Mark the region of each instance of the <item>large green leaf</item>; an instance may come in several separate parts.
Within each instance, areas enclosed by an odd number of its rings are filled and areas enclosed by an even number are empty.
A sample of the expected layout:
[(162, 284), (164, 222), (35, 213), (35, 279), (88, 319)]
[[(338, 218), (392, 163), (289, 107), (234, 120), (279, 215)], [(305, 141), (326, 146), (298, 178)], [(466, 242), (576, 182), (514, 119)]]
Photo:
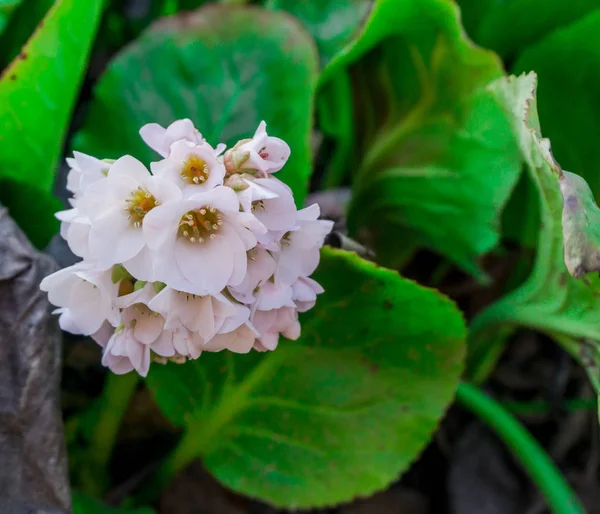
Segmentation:
[(19, 53), (38, 25), (55, 2), (55, 0), (0, 0), (0, 6), (7, 5), (1, 10), (8, 14), (7, 22), (10, 21), (2, 32), (0, 39), (0, 68), (5, 68)]
[(22, 0), (0, 0), (0, 33), (2, 33), (5, 29), (15, 9), (21, 4)]
[(311, 39), (289, 15), (248, 7), (222, 5), (204, 7), (192, 13), (186, 13), (159, 21), (114, 59), (97, 86), (88, 117), (74, 144), (76, 149), (102, 157), (117, 157), (124, 154), (130, 154), (145, 161), (158, 159), (145, 145), (137, 133), (144, 123), (155, 122), (166, 125), (179, 118), (190, 118), (211, 144), (222, 142), (232, 146), (239, 139), (251, 137), (261, 120), (266, 120), (268, 133), (286, 140), (293, 151), (289, 162), (277, 176), (293, 187), (297, 204), (301, 204), (306, 193), (311, 169), (311, 152), (310, 143), (313, 98), (318, 68), (316, 50)]
[(57, 0), (19, 55), (4, 71), (0, 79), (0, 149), (0, 201), (6, 205), (16, 220), (38, 246), (44, 245), (58, 225), (52, 224), (52, 205), (51, 194), (56, 168), (91, 46), (101, 14), (102, 0), (90, 0), (83, 2), (75, 0)]
[(462, 369), (465, 329), (461, 314), (447, 298), (346, 252), (325, 249), (316, 277), (327, 291), (320, 297), (315, 308), (303, 317), (303, 334), (299, 342), (282, 341), (275, 352), (235, 355), (228, 352), (202, 355), (196, 362), (154, 368), (146, 380), (164, 414), (174, 423), (185, 428), (183, 439), (166, 469), (171, 472), (198, 455), (218, 480), (238, 491), (282, 507), (310, 507), (334, 504), (381, 490), (405, 470), (426, 445), (455, 392)]
[(459, 0), (458, 2), (462, 9), (464, 23), (471, 37), (479, 44), (485, 47), (493, 49), (506, 59), (510, 60), (531, 45), (557, 29), (570, 24), (594, 10), (600, 7), (597, 0), (561, 0), (555, 1), (539, 0), (500, 1), (496, 0)]
[(368, 233), (379, 256), (386, 256), (391, 234), (399, 241), (409, 240), (447, 255), (465, 270), (478, 274), (477, 258), (495, 246), (498, 240), (498, 217), (520, 174), (520, 156), (504, 109), (485, 87), (490, 81), (502, 75), (502, 66), (494, 54), (476, 47), (465, 37), (459, 22), (458, 9), (452, 1), (434, 0), (398, 2), (381, 0), (377, 3), (361, 37), (352, 47), (331, 62), (330, 69), (352, 62), (365, 50), (380, 43), (351, 68), (355, 84), (356, 125), (359, 129), (359, 147), (364, 157), (355, 174), (354, 195), (349, 214), (349, 226), (355, 234)]
[[(498, 81), (491, 87), (501, 99), (516, 106), (513, 121), (515, 134), (520, 143), (522, 153), (539, 194), (541, 222), (534, 270), (524, 284), (487, 308), (473, 320), (469, 337), (469, 373), (477, 380), (482, 380), (489, 372), (502, 349), (506, 336), (519, 327), (527, 327), (544, 333), (556, 339), (585, 364), (597, 384), (600, 377), (600, 303), (597, 277), (579, 280), (570, 275), (565, 264), (565, 255), (573, 274), (579, 275), (594, 268), (598, 260), (597, 229), (594, 225), (600, 218), (598, 211), (589, 198), (589, 190), (582, 186), (582, 179), (562, 171), (552, 156), (549, 139), (541, 139), (535, 106), (535, 74), (510, 77)], [(565, 224), (566, 255), (564, 250), (562, 220)], [(563, 202), (561, 186), (565, 195), (565, 210), (563, 219)], [(584, 234), (580, 229), (587, 226), (589, 231)]]
[(292, 14), (300, 20), (315, 40), (319, 50), (321, 66), (325, 66), (332, 58), (350, 44), (358, 35), (375, 1), (374, 0), (267, 0), (264, 6), (277, 10), (284, 10)]
[(544, 130), (544, 135), (550, 138), (554, 155), (565, 169), (573, 170), (584, 177), (596, 195), (596, 199), (600, 199), (600, 147), (597, 136), (600, 132), (600, 121), (595, 114), (600, 108), (600, 99), (596, 93), (600, 86), (600, 8), (587, 16), (551, 34), (526, 50), (514, 66), (516, 72), (527, 72), (533, 69), (539, 77), (539, 84), (537, 102), (540, 120)]

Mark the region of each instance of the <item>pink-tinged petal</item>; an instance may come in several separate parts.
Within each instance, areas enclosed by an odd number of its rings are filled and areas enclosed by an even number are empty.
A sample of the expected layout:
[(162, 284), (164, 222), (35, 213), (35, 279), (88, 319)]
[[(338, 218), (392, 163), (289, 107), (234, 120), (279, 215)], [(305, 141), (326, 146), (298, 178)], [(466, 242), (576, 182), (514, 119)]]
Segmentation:
[(156, 313), (151, 313), (148, 309), (148, 312), (138, 315), (136, 319), (137, 322), (133, 330), (136, 339), (141, 343), (145, 345), (149, 345), (155, 342), (162, 332), (164, 325), (164, 318)]
[(165, 158), (168, 154), (168, 148), (164, 143), (164, 138), (166, 131), (163, 127), (156, 123), (150, 123), (143, 126), (139, 131), (139, 133), (144, 142), (152, 149)]
[(175, 259), (178, 269), (185, 279), (195, 286), (212, 294), (220, 293), (226, 286), (233, 273), (233, 260), (234, 256), (229, 239), (219, 234), (216, 239), (207, 241), (203, 243), (194, 243), (181, 239), (177, 241), (175, 248)]
[(204, 349), (204, 340), (201, 335), (196, 333), (191, 333), (188, 342), (189, 353), (189, 357), (194, 360), (198, 358), (201, 354)]
[(89, 222), (84, 223), (74, 222), (69, 225), (67, 232), (67, 240), (69, 247), (74, 254), (80, 257), (85, 258), (89, 257), (89, 237), (91, 226)]
[(142, 226), (143, 235), (147, 245), (153, 250), (157, 251), (165, 245), (172, 246), (176, 237), (179, 223), (183, 214), (190, 210), (186, 202), (181, 201), (179, 202), (170, 202), (152, 209), (144, 218)]
[(147, 246), (143, 246), (136, 256), (122, 263), (126, 270), (134, 277), (138, 280), (145, 281), (154, 281), (154, 254)]
[(164, 204), (168, 202), (176, 201), (182, 199), (182, 193), (180, 188), (176, 184), (169, 180), (162, 177), (152, 176), (143, 184), (149, 192), (158, 200), (160, 204)]
[(89, 236), (89, 245), (92, 256), (104, 265), (108, 265), (122, 263), (134, 257), (141, 251), (144, 246), (144, 238), (141, 228), (133, 226), (122, 213), (116, 210), (107, 214), (92, 224)]
[(100, 329), (91, 335), (95, 342), (99, 344), (102, 348), (106, 347), (108, 342), (114, 333), (114, 328), (108, 322), (104, 322)]
[(272, 351), (276, 349), (278, 345), (279, 339), (279, 333), (275, 332), (275, 333), (270, 332), (262, 335), (259, 340), (262, 346), (267, 350)]
[(225, 334), (233, 331), (237, 329), (248, 321), (250, 316), (250, 311), (247, 307), (240, 305), (234, 305), (235, 310), (233, 314), (226, 317), (223, 323), (219, 329), (219, 334)]
[(129, 178), (137, 183), (140, 183), (147, 179), (150, 174), (146, 167), (140, 161), (129, 155), (125, 155), (113, 163), (108, 173), (108, 178), (112, 180), (117, 175)]
[(286, 306), (291, 307), (295, 307), (295, 306), (292, 300), (292, 288), (289, 286), (277, 286), (271, 282), (267, 282), (261, 285), (257, 297), (256, 309), (266, 311), (276, 309)]
[(232, 332), (225, 334), (219, 334), (214, 337), (203, 346), (203, 351), (216, 352), (224, 350), (228, 350), (233, 352), (242, 354), (247, 353), (251, 350), (255, 340), (255, 333), (245, 324)]
[(231, 188), (224, 186), (217, 186), (211, 190), (192, 195), (187, 199), (191, 202), (198, 208), (205, 205), (208, 205), (217, 209), (224, 213), (237, 213), (239, 210), (239, 203), (236, 193)]
[[(250, 231), (254, 234), (265, 234), (267, 231), (267, 227), (254, 215), (250, 213), (239, 212), (230, 218), (236, 223), (249, 230), (242, 232), (246, 233)], [(256, 238), (250, 236), (253, 234), (249, 234), (248, 239), (250, 247), (254, 247), (256, 244)]]
[(171, 357), (175, 355), (175, 349), (173, 345), (173, 332), (170, 330), (163, 330), (161, 334), (158, 338), (150, 347), (150, 349), (160, 356), (165, 357)]
[(71, 310), (63, 307), (63, 308), (56, 309), (51, 313), (55, 314), (59, 314), (59, 325), (61, 330), (69, 332), (75, 334), (82, 334), (81, 329), (77, 325), (74, 318)]
[(294, 322), (281, 332), (283, 336), (290, 340), (296, 340), (300, 337), (301, 333), (301, 326), (298, 321), (294, 321)]

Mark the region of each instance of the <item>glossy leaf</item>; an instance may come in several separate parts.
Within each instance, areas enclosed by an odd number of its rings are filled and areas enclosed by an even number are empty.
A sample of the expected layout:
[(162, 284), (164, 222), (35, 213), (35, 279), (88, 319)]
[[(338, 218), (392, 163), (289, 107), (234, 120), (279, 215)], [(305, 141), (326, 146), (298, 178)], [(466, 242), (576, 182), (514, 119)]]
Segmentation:
[(15, 9), (21, 4), (22, 0), (0, 0), (0, 33), (2, 33), (5, 29)]
[[(487, 376), (502, 348), (507, 335), (519, 327), (528, 327), (553, 337), (584, 363), (597, 382), (600, 377), (600, 318), (599, 281), (597, 277), (588, 277), (584, 280), (578, 280), (570, 275), (565, 264), (562, 222), (563, 202), (560, 187), (562, 183), (568, 210), (564, 214), (568, 218), (565, 227), (567, 248), (572, 249), (576, 239), (581, 242), (581, 234), (577, 235), (581, 222), (575, 223), (582, 214), (576, 204), (587, 204), (590, 211), (586, 214), (589, 222), (600, 217), (597, 207), (591, 208), (590, 199), (581, 194), (581, 188), (572, 187), (572, 178), (564, 174), (552, 156), (549, 139), (541, 139), (535, 104), (535, 74), (500, 79), (491, 87), (499, 97), (516, 106), (513, 121), (515, 134), (520, 143), (522, 153), (539, 194), (542, 225), (540, 229), (534, 270), (524, 284), (487, 308), (473, 320), (469, 337), (469, 373), (478, 381)], [(588, 242), (596, 235), (591, 233), (583, 238)], [(586, 244), (585, 253), (595, 250)], [(571, 185), (565, 185), (565, 180), (571, 181)], [(583, 256), (580, 245), (579, 256)]]
[(153, 368), (146, 380), (165, 416), (186, 430), (171, 466), (176, 468), (196, 457), (202, 457), (206, 467), (224, 484), (246, 495), (289, 508), (331, 505), (381, 490), (404, 471), (426, 445), (455, 392), (462, 371), (464, 324), (460, 313), (447, 298), (346, 252), (325, 249), (316, 278), (326, 287), (315, 308), (303, 317), (303, 336), (296, 342), (282, 340), (276, 352), (236, 355), (229, 352), (206, 354), (188, 364)]
[(330, 63), (333, 69), (357, 58), (363, 50), (381, 42), (351, 68), (356, 88), (356, 124), (359, 129), (359, 147), (364, 157), (355, 176), (354, 195), (349, 214), (349, 225), (354, 234), (369, 238), (378, 255), (386, 255), (391, 231), (396, 239), (429, 247), (449, 257), (465, 270), (481, 276), (477, 266), (477, 258), (496, 246), (499, 235), (499, 216), (520, 174), (520, 156), (503, 107), (484, 86), (502, 74), (501, 65), (496, 56), (473, 45), (465, 36), (460, 25), (456, 6), (451, 1), (429, 0), (402, 3), (381, 1), (377, 3), (361, 37), (353, 47)]
[(269, 8), (276, 10), (285, 10), (299, 19), (316, 41), (319, 50), (321, 66), (325, 66), (332, 58), (350, 44), (360, 33), (362, 26), (367, 18), (375, 0), (277, 0), (267, 0), (265, 5)]
[(514, 66), (515, 72), (527, 72), (533, 69), (539, 77), (539, 87), (537, 102), (540, 120), (544, 130), (544, 135), (550, 138), (554, 155), (565, 169), (576, 171), (589, 183), (598, 200), (600, 200), (600, 147), (597, 143), (600, 130), (600, 119), (592, 114), (600, 109), (600, 99), (595, 92), (600, 86), (600, 8), (580, 20), (554, 32), (526, 50)]
[(157, 156), (146, 146), (138, 135), (139, 128), (149, 122), (157, 122), (165, 126), (179, 118), (191, 118), (207, 140), (214, 145), (222, 141), (230, 146), (240, 139), (251, 137), (262, 119), (266, 120), (268, 133), (285, 140), (291, 146), (292, 154), (288, 163), (277, 175), (294, 189), (296, 201), (300, 206), (307, 191), (311, 167), (310, 141), (313, 98), (317, 75), (317, 59), (314, 43), (292, 18), (283, 13), (276, 13), (254, 8), (222, 5), (204, 7), (192, 13), (186, 13), (159, 21), (114, 59), (97, 86), (88, 117), (74, 144), (76, 149), (101, 157), (113, 157), (129, 153), (145, 161), (158, 160)]
[[(0, 79), (0, 121), (2, 128), (0, 135), (0, 179), (1, 199), (30, 238), (39, 246), (45, 244), (58, 226), (52, 224), (52, 211), (43, 209), (40, 213), (41, 205), (52, 205), (51, 194), (55, 173), (72, 112), (101, 13), (102, 0), (91, 0), (84, 2), (73, 0), (58, 0), (48, 12), (42, 24), (29, 40), (17, 58), (4, 71)], [(17, 208), (25, 213), (17, 217)], [(7, 192), (10, 188), (12, 192), (10, 197)]]
[(513, 59), (528, 47), (555, 31), (574, 22), (600, 7), (596, 0), (577, 0), (561, 1), (535, 0), (501, 1), (493, 0), (458, 0), (462, 10), (464, 23), (470, 36), (478, 43), (497, 52), (507, 60)]

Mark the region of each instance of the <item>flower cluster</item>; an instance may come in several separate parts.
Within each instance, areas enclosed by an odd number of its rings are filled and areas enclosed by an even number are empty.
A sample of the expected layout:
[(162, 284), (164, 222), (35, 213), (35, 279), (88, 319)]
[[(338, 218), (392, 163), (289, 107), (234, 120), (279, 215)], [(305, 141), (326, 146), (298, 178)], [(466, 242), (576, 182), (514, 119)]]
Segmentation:
[(174, 122), (167, 129), (152, 123), (139, 130), (142, 139), (163, 158), (150, 164), (151, 173), (142, 163), (129, 155), (112, 162), (77, 153), (69, 160), (68, 190), (73, 193), (70, 209), (56, 214), (61, 221), (61, 234), (82, 261), (45, 278), (40, 285), (56, 307), (62, 329), (91, 336), (103, 347), (103, 364), (119, 375), (134, 370), (145, 377), (151, 362), (181, 361), (198, 358), (202, 352), (228, 350), (239, 353), (276, 349), (280, 335), (293, 340), (300, 336), (298, 313), (311, 309), (323, 288), (309, 276), (318, 265), (321, 247), (333, 223), (318, 219), (320, 213), (317, 204), (297, 211), (290, 188), (272, 175), (285, 165), (291, 151), (284, 141), (267, 135), (263, 121), (252, 138), (243, 140), (225, 152), (224, 144), (213, 148), (187, 119)]

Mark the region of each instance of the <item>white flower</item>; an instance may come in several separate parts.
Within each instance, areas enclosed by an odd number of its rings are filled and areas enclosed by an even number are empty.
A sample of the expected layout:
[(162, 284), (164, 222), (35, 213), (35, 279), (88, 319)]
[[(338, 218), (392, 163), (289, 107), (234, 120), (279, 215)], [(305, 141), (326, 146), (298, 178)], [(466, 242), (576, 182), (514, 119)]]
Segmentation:
[(221, 294), (214, 296), (199, 296), (175, 290), (169, 287), (165, 287), (148, 303), (151, 309), (162, 314), (166, 319), (165, 328), (175, 328), (181, 326), (194, 333), (198, 333), (203, 340), (207, 341), (221, 329), (226, 321), (231, 318), (237, 319), (235, 329), (249, 318), (250, 311), (245, 307), (238, 309)]
[(231, 332), (216, 335), (208, 342), (204, 346), (202, 350), (212, 352), (218, 352), (224, 350), (228, 350), (234, 353), (238, 353), (242, 354), (247, 353), (253, 348), (258, 333), (250, 324), (246, 323)]
[(103, 349), (102, 363), (118, 374), (134, 371), (145, 377), (152, 362), (182, 362), (199, 357), (204, 351), (215, 352), (225, 350), (238, 353), (276, 349), (280, 336), (297, 340), (301, 329), (297, 314), (312, 308), (323, 288), (309, 277), (319, 262), (321, 246), (334, 223), (318, 219), (319, 211), (317, 204), (297, 212), (291, 188), (271, 175), (282, 168), (291, 153), (285, 141), (267, 135), (263, 121), (252, 138), (240, 141), (221, 158), (224, 144), (212, 149), (188, 118), (164, 127), (151, 123), (139, 130), (144, 141), (164, 158), (150, 166), (154, 174), (132, 156), (125, 156), (115, 161), (103, 161), (77, 152), (69, 162), (68, 189), (72, 192), (71, 209), (56, 213), (61, 222), (61, 233), (75, 254), (83, 258), (83, 262), (44, 278), (40, 287), (48, 293), (63, 330), (90, 335)]
[(184, 197), (210, 190), (216, 186), (222, 185), (225, 174), (225, 168), (223, 164), (217, 157), (217, 153), (208, 143), (194, 144), (187, 141), (180, 141), (173, 143), (169, 156), (162, 160), (151, 164), (152, 173), (156, 176), (164, 177), (176, 184), (184, 191)]
[[(124, 156), (114, 163), (105, 180), (94, 183), (87, 190), (85, 196), (82, 200), (85, 211), (91, 222), (89, 234), (89, 250), (92, 257), (98, 261), (98, 266), (106, 268), (116, 264), (122, 264), (138, 279), (151, 280), (153, 274), (151, 258), (145, 246), (142, 228), (146, 215), (159, 205), (179, 198), (181, 194), (178, 188), (167, 180), (151, 176), (143, 164), (130, 156)], [(143, 249), (145, 254), (139, 255)]]
[(73, 193), (75, 200), (83, 194), (88, 186), (106, 177), (112, 162), (101, 160), (80, 152), (73, 152), (73, 158), (67, 158), (66, 161), (70, 168), (67, 178), (67, 189)]
[(278, 265), (275, 275), (275, 283), (291, 285), (301, 276), (309, 276), (317, 268), (320, 258), (320, 249), (323, 245), (325, 238), (334, 226), (332, 221), (318, 219), (320, 212), (319, 206), (315, 204), (298, 212), (297, 224), (298, 228), (287, 233), (280, 242), (281, 251), (278, 255)]
[(252, 323), (261, 335), (255, 344), (255, 349), (262, 351), (267, 350), (274, 350), (278, 344), (280, 334), (291, 340), (295, 340), (299, 338), (301, 330), (297, 312), (293, 307), (282, 307), (282, 308), (270, 310), (257, 310), (253, 316)]
[(184, 140), (194, 144), (199, 144), (204, 141), (202, 135), (194, 126), (193, 122), (188, 119), (182, 119), (171, 123), (166, 129), (156, 123), (150, 123), (143, 126), (139, 132), (141, 137), (147, 145), (163, 157), (167, 157), (170, 151), (171, 145), (178, 141)]
[(262, 121), (256, 131), (252, 139), (240, 141), (230, 150), (225, 153), (225, 163), (229, 173), (236, 173), (245, 170), (262, 172), (263, 173), (274, 173), (280, 170), (286, 163), (290, 155), (290, 148), (284, 141), (278, 138), (268, 136), (266, 130), (266, 123)]
[(243, 281), (239, 284), (228, 288), (232, 296), (240, 302), (250, 304), (254, 302), (256, 289), (274, 275), (277, 264), (270, 252), (263, 248), (259, 247), (255, 247), (248, 252), (247, 271)]
[(266, 232), (265, 228), (250, 214), (239, 212), (239, 203), (232, 189), (222, 186), (218, 186), (210, 191), (161, 205), (147, 214), (143, 227), (144, 235), (149, 247), (156, 252), (156, 279), (177, 290), (201, 296), (220, 293), (227, 285), (235, 285), (241, 283), (246, 273), (247, 265), (246, 252), (257, 245), (255, 232)]
[(308, 277), (301, 277), (291, 286), (292, 290), (292, 299), (297, 307), (298, 312), (305, 312), (311, 309), (315, 305), (317, 296), (325, 291), (320, 284), (314, 280)]
[(87, 259), (91, 257), (89, 247), (89, 235), (91, 224), (90, 218), (86, 216), (81, 208), (76, 207), (71, 209), (56, 212), (55, 216), (61, 221), (60, 234), (67, 242), (69, 247), (74, 254), (82, 258)]
[(259, 221), (267, 228), (268, 232), (258, 238), (260, 243), (266, 245), (281, 238), (285, 233), (296, 228), (297, 212), (291, 189), (285, 184), (276, 178), (271, 177), (245, 180), (249, 188), (237, 194), (244, 212), (252, 212)]
[(59, 322), (62, 328), (75, 333), (90, 335), (98, 331), (106, 320), (115, 326), (119, 320), (118, 311), (112, 303), (111, 299), (115, 296), (117, 287), (110, 281), (110, 272), (103, 272), (92, 269), (87, 265), (79, 263), (56, 272), (44, 278), (40, 285), (40, 289), (48, 293), (49, 302), (60, 308), (56, 312), (60, 314)]

